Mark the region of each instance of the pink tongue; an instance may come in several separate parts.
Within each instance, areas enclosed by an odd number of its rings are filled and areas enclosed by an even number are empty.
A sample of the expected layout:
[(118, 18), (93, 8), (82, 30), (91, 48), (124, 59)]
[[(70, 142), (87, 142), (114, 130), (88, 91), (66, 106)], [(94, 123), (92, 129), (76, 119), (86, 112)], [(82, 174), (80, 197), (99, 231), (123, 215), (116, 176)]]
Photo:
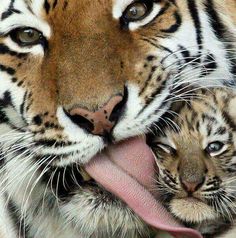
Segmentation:
[(156, 199), (152, 195), (146, 188), (150, 189), (154, 187), (154, 159), (150, 150), (142, 139), (135, 138), (110, 148), (107, 154), (103, 153), (95, 157), (85, 168), (90, 175), (105, 188), (121, 199), (138, 215), (148, 224), (156, 228), (170, 232), (173, 236), (181, 238), (187, 237), (192, 238), (200, 238), (202, 237), (197, 231), (183, 227), (177, 223), (174, 219)]

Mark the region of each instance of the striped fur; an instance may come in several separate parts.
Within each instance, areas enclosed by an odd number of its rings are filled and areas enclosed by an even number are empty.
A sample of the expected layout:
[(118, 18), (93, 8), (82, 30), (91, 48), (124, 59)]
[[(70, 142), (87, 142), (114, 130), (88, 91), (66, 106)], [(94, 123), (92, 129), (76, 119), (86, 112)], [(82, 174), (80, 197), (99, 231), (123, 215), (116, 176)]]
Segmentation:
[[(234, 0), (140, 0), (150, 6), (149, 13), (138, 21), (129, 22), (124, 16), (126, 10), (134, 1), (127, 0), (2, 0), (0, 6), (0, 132), (1, 156), (0, 160), (1, 192), (1, 205), (0, 213), (5, 215), (0, 220), (0, 228), (3, 227), (4, 238), (63, 238), (67, 237), (132, 238), (148, 237), (150, 231), (147, 226), (120, 201), (107, 192), (99, 189), (92, 181), (87, 181), (81, 173), (81, 167), (95, 155), (110, 144), (111, 139), (115, 144), (121, 140), (149, 132), (155, 122), (157, 128), (162, 117), (173, 102), (184, 100), (192, 94), (192, 90), (186, 90), (186, 84), (196, 88), (218, 86), (235, 87), (235, 57), (236, 20), (235, 16), (236, 4)], [(120, 113), (120, 117), (111, 134), (107, 138), (91, 134), (74, 123), (65, 112), (77, 106), (93, 111), (104, 105), (114, 95), (126, 96), (125, 108)], [(26, 47), (16, 42), (15, 34), (17, 30), (25, 27), (37, 30), (42, 37), (37, 44)]]
[[(150, 136), (149, 142), (156, 156), (156, 161), (160, 172), (157, 178), (157, 188), (160, 192), (163, 203), (176, 217), (186, 225), (199, 230), (203, 235), (203, 237), (218, 237), (229, 238), (235, 231), (236, 207), (235, 195), (236, 191), (236, 179), (235, 175), (236, 165), (235, 155), (236, 155), (236, 94), (235, 90), (218, 88), (211, 91), (201, 90), (197, 91), (194, 98), (181, 107), (177, 117), (171, 119), (171, 126), (169, 125), (161, 131), (157, 132), (156, 136)], [(209, 146), (213, 143), (221, 146), (215, 151), (209, 151)], [(186, 184), (196, 184), (196, 186), (193, 191), (186, 188)]]

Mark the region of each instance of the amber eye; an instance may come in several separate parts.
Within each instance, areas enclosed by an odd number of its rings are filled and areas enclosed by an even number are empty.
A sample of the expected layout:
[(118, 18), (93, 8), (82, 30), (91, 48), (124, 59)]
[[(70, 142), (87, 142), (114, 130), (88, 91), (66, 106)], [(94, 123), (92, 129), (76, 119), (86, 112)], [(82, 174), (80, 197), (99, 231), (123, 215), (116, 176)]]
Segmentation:
[(32, 46), (38, 44), (40, 44), (43, 40), (44, 38), (42, 33), (35, 29), (31, 28), (19, 28), (14, 30), (8, 35), (10, 35), (13, 41), (14, 41), (21, 46)]
[(224, 148), (225, 148), (225, 144), (219, 141), (214, 141), (216, 142), (213, 142), (209, 144), (208, 145), (205, 150), (209, 155), (214, 156), (219, 155), (225, 151)]
[(123, 15), (123, 18), (127, 21), (136, 21), (141, 20), (148, 15), (151, 9), (153, 4), (149, 1), (136, 1), (134, 2), (128, 6)]

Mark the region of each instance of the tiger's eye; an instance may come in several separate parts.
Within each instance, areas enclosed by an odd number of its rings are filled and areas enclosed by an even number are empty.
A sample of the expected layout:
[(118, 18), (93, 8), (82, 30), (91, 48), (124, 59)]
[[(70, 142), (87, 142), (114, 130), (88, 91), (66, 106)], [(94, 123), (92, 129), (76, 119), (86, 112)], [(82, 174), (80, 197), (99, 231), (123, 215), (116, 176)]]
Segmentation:
[(41, 32), (35, 29), (31, 28), (17, 28), (13, 30), (9, 33), (9, 35), (13, 41), (14, 41), (21, 46), (32, 46), (34, 45), (44, 43), (42, 42), (46, 41), (46, 40)]
[(124, 16), (127, 20), (132, 21), (140, 20), (141, 19), (145, 16), (146, 16), (147, 12), (148, 12), (148, 8), (146, 4), (141, 2), (137, 2), (132, 4), (127, 8), (125, 15)]
[(39, 40), (40, 40), (42, 35), (39, 31), (32, 29), (28, 28), (30, 29), (24, 29), (18, 30), (17, 34), (16, 36), (19, 42), (23, 44), (28, 44), (26, 45), (31, 44), (29, 45), (37, 44)]
[(219, 141), (214, 141), (216, 142), (213, 142), (209, 144), (208, 145), (205, 150), (207, 150), (205, 151), (209, 154), (216, 154), (220, 153), (224, 146), (224, 143), (223, 143)]

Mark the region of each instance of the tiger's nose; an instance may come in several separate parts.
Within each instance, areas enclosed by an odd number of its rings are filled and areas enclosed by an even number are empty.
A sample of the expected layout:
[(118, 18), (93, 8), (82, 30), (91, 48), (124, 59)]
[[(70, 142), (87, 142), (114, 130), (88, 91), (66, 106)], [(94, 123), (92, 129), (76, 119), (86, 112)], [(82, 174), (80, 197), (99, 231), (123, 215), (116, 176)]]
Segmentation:
[(94, 112), (81, 108), (75, 108), (68, 113), (67, 113), (71, 120), (80, 127), (87, 130), (91, 134), (103, 136), (111, 132), (111, 131), (115, 125), (119, 118), (121, 114), (126, 103), (126, 97), (124, 96), (114, 96), (102, 107), (98, 110)]
[(181, 183), (183, 187), (188, 193), (192, 193), (197, 191), (204, 183), (205, 179), (205, 177), (203, 177), (200, 179), (195, 181), (191, 181), (191, 182), (186, 180), (182, 180), (181, 178)]

